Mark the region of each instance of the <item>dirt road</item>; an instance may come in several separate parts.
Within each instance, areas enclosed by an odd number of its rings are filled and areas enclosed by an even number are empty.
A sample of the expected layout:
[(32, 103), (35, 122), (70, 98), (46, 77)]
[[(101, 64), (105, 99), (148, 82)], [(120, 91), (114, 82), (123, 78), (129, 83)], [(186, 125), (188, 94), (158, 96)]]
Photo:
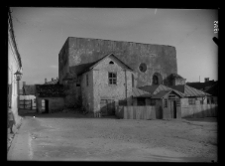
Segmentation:
[(146, 161), (191, 162), (206, 162), (217, 161), (217, 125), (216, 121), (212, 119), (205, 121), (171, 120), (129, 120), (110, 118), (100, 118), (102, 119), (77, 117), (75, 114), (56, 113), (47, 115), (40, 115), (35, 118), (31, 117), (25, 117), (22, 125), (9, 151), (8, 156), (9, 160), (60, 160), (104, 161)]

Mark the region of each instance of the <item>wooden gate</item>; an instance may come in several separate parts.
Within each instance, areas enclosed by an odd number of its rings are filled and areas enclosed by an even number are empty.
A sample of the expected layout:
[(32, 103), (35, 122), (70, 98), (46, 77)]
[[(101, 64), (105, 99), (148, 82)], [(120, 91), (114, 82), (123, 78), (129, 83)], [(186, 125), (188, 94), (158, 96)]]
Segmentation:
[(28, 99), (23, 99), (25, 100), (19, 100), (19, 107), (20, 109), (31, 110), (33, 109), (32, 104), (32, 99), (26, 100)]
[(101, 99), (100, 103), (101, 113), (102, 116), (109, 115), (115, 115), (115, 101), (111, 99)]

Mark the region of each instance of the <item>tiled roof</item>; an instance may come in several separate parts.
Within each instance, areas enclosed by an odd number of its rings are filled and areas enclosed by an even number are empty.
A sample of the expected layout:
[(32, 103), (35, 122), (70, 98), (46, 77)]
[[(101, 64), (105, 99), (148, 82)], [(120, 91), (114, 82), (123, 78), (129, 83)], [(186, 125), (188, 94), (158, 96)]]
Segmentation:
[(185, 94), (185, 96), (189, 97), (193, 97), (204, 96), (209, 95), (209, 94), (200, 90), (194, 88), (187, 85), (179, 85), (175, 86), (170, 87), (174, 89), (175, 89)]
[(136, 88), (132, 88), (132, 96), (135, 97), (151, 97), (151, 94), (143, 90)]

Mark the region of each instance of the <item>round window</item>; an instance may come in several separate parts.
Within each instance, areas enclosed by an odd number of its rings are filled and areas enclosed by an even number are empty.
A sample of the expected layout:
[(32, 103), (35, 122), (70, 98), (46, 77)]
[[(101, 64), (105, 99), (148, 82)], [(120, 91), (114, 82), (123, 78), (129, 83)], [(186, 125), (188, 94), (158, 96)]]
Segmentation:
[(147, 69), (147, 65), (145, 63), (141, 63), (139, 67), (139, 68), (141, 72), (145, 72)]

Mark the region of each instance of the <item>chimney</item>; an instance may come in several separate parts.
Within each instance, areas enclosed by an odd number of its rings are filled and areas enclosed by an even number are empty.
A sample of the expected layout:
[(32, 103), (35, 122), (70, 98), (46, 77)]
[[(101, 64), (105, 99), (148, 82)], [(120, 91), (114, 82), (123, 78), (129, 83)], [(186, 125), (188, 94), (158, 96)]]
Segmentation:
[(23, 86), (27, 85), (26, 84), (25, 80), (24, 82), (23, 80)]
[(51, 81), (54, 81), (54, 78), (52, 78)]
[(209, 77), (207, 77), (206, 79), (205, 77), (205, 82), (208, 82), (209, 81)]
[(47, 82), (47, 78), (45, 78), (45, 85)]

